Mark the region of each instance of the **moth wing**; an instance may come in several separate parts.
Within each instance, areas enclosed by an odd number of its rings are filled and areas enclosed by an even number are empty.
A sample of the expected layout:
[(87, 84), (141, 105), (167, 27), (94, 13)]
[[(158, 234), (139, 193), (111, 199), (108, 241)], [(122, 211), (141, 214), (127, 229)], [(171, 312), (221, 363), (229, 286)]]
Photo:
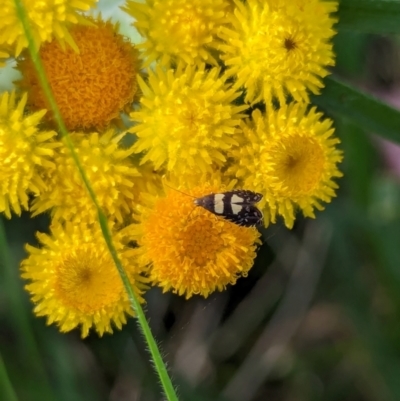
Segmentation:
[(235, 190), (231, 193), (236, 195), (243, 199), (242, 203), (241, 204), (251, 205), (252, 204), (258, 203), (263, 197), (263, 195), (249, 190)]
[(237, 214), (231, 213), (221, 216), (225, 219), (240, 226), (249, 227), (257, 226), (262, 225), (263, 221), (263, 215), (261, 211), (256, 207), (252, 205), (244, 206)]

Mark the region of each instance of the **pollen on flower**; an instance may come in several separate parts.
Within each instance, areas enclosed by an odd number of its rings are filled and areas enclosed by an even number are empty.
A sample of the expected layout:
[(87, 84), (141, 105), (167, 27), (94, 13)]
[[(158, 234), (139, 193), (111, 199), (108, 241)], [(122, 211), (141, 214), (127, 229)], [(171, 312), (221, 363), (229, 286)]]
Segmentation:
[(323, 210), (322, 202), (329, 203), (335, 195), (335, 191), (338, 187), (334, 179), (343, 176), (337, 166), (343, 159), (342, 151), (336, 147), (340, 141), (333, 135), (332, 120), (324, 119), (322, 113), (316, 112), (315, 106), (307, 113), (305, 104), (291, 104), (283, 107), (277, 111), (270, 111), (269, 115), (264, 117), (258, 109), (252, 113), (252, 119), (242, 123), (243, 140), (245, 144), (233, 152), (237, 164), (232, 165), (231, 169), (247, 188), (262, 193), (264, 198), (261, 204), (266, 203), (267, 211), (264, 217), (268, 225), (268, 215), (271, 222), (275, 222), (277, 214), (283, 216), (286, 225), (291, 228), (294, 222), (296, 208), (300, 209), (306, 217), (315, 217), (315, 209)]
[(26, 94), (17, 102), (14, 92), (10, 93), (6, 92), (0, 96), (0, 212), (11, 218), (11, 210), (20, 216), (22, 209), (28, 210), (29, 193), (37, 196), (47, 188), (41, 177), (44, 170), (56, 168), (52, 158), (57, 142), (52, 139), (57, 134), (53, 131), (39, 131), (38, 126), (46, 111), (44, 110), (31, 114), (25, 114), (25, 106), (27, 98)]
[(323, 86), (322, 80), (328, 73), (327, 68), (334, 65), (334, 55), (330, 41), (335, 33), (332, 27), (336, 20), (331, 15), (337, 8), (337, 2), (316, 0), (296, 0), (292, 1), (280, 0), (248, 0), (245, 4), (239, 0), (234, 0), (237, 8), (230, 15), (231, 26), (222, 26), (219, 35), (226, 42), (218, 47), (224, 53), (220, 56), (224, 61), (227, 68), (227, 76), (235, 78), (235, 87), (244, 87), (246, 91), (245, 101), (251, 103), (264, 100), (267, 104), (271, 104), (273, 98), (279, 99), (280, 104), (284, 104), (288, 93), (297, 101), (309, 102), (308, 90), (316, 95)]
[(227, 22), (225, 17), (229, 4), (228, 0), (168, 0), (162, 1), (150, 0), (144, 2), (130, 1), (122, 9), (135, 18), (134, 25), (144, 38), (144, 42), (137, 47), (143, 51), (144, 67), (157, 60), (163, 65), (167, 65), (181, 61), (190, 64), (208, 63), (216, 66), (217, 62), (212, 52), (219, 42), (217, 32), (221, 25)]
[[(133, 315), (128, 297), (100, 230), (97, 226), (67, 224), (64, 226), (53, 223), (51, 235), (39, 233), (38, 238), (41, 244), (39, 248), (27, 245), (28, 257), (21, 263), (22, 277), (30, 282), (25, 287), (30, 294), (35, 306), (34, 311), (37, 316), (46, 316), (48, 324), (56, 323), (62, 333), (80, 327), (82, 337), (86, 337), (93, 327), (101, 337), (105, 332), (113, 333), (113, 325), (119, 329), (126, 323), (126, 315)], [(113, 232), (113, 241), (128, 277), (140, 301), (143, 302), (142, 295), (145, 285), (135, 262), (129, 255), (130, 251), (124, 247), (121, 237), (118, 232)]]
[[(134, 185), (134, 178), (141, 176), (129, 158), (132, 152), (131, 148), (123, 149), (119, 143), (124, 135), (114, 135), (113, 129), (103, 134), (93, 133), (88, 134), (74, 133), (70, 135), (78, 156), (95, 193), (99, 204), (102, 209), (109, 218), (119, 222), (123, 222), (123, 214), (130, 212), (130, 204), (134, 196), (132, 192)], [(34, 215), (51, 210), (54, 221), (83, 221), (90, 222), (96, 220), (97, 213), (93, 203), (84, 185), (66, 145), (62, 145), (55, 153), (52, 160), (58, 168), (47, 171), (44, 179), (47, 185), (47, 189), (34, 199), (31, 208)]]
[[(50, 0), (36, 1), (22, 0), (33, 35), (33, 38), (38, 48), (44, 42), (49, 41), (55, 38), (64, 46), (64, 42), (68, 43), (77, 52), (77, 47), (68, 30), (73, 24), (84, 23), (84, 19), (80, 12), (89, 10), (96, 2), (96, 0)], [(1, 9), (2, 13), (2, 17), (0, 20), (0, 45), (9, 45), (15, 47), (15, 56), (18, 56), (22, 50), (28, 46), (28, 44), (22, 24), (18, 15), (14, 0), (3, 0)]]
[(216, 68), (206, 71), (204, 65), (199, 70), (192, 66), (180, 67), (175, 71), (171, 69), (165, 72), (159, 65), (155, 72), (149, 72), (148, 85), (139, 77), (139, 84), (143, 93), (141, 100), (141, 109), (131, 113), (131, 119), (137, 123), (130, 131), (137, 134), (138, 139), (134, 147), (136, 152), (147, 152), (144, 156), (143, 161), (152, 161), (156, 169), (165, 168), (178, 174), (193, 173), (193, 171), (210, 172), (217, 166), (224, 164), (226, 160), (226, 151), (236, 144), (233, 135), (247, 106), (242, 105), (238, 106), (232, 102), (241, 94), (230, 87), (219, 75), (220, 70)]
[(228, 189), (211, 181), (207, 184), (199, 185), (188, 191), (188, 195), (170, 189), (164, 197), (155, 197), (147, 195), (145, 204), (141, 207), (137, 223), (127, 227), (132, 239), (136, 240), (139, 246), (137, 250), (138, 262), (144, 266), (150, 266), (149, 276), (152, 282), (160, 287), (165, 291), (172, 291), (180, 295), (185, 295), (187, 299), (196, 294), (206, 297), (216, 290), (222, 291), (230, 284), (235, 284), (239, 277), (246, 276), (253, 264), (259, 239), (259, 232), (254, 228), (240, 227), (217, 216), (194, 204), (193, 198)]
[[(137, 75), (140, 69), (137, 50), (126, 38), (117, 33), (118, 26), (108, 22), (90, 19), (91, 26), (77, 25), (71, 29), (71, 34), (79, 49), (79, 54), (71, 49), (64, 49), (56, 40), (42, 45), (39, 52), (53, 93), (65, 123), (69, 130), (96, 129), (103, 129), (115, 120), (120, 118), (120, 113), (131, 104), (137, 92)], [(22, 79), (16, 83), (29, 93), (28, 104), (33, 109), (50, 108), (46, 97), (43, 92), (32, 60), (26, 52), (25, 58), (18, 62), (18, 68), (22, 75)], [(53, 115), (50, 111), (47, 118), (52, 121)]]

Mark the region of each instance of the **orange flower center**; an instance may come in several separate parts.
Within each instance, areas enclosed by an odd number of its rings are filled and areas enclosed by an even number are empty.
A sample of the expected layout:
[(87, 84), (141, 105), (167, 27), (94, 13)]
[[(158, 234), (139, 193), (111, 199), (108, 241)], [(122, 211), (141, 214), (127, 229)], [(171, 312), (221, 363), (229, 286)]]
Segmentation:
[[(56, 40), (42, 45), (40, 49), (40, 54), (46, 73), (57, 103), (67, 128), (71, 130), (95, 128), (103, 129), (114, 119), (118, 118), (125, 105), (131, 103), (137, 91), (137, 85), (136, 76), (139, 70), (138, 52), (125, 38), (115, 32), (115, 28), (110, 22), (94, 21), (95, 26), (84, 26), (78, 25), (71, 29), (71, 34), (79, 49), (79, 54), (70, 48), (63, 49)], [(43, 92), (31, 59), (27, 57), (18, 64), (23, 77), (19, 84), (23, 88), (29, 93), (29, 105), (36, 110), (45, 108), (50, 109), (46, 98)], [(46, 116), (50, 121), (53, 117), (50, 111)]]
[(73, 252), (69, 251), (67, 255), (63, 260), (56, 268), (55, 290), (58, 297), (64, 305), (84, 313), (93, 313), (101, 311), (104, 308), (119, 301), (123, 292), (123, 287), (122, 282), (114, 265), (110, 257), (106, 251), (102, 254), (94, 250), (88, 245), (83, 245)]
[(271, 172), (282, 188), (280, 191), (284, 192), (285, 196), (290, 197), (305, 195), (311, 192), (319, 185), (324, 169), (325, 158), (322, 147), (317, 140), (300, 134), (296, 134), (285, 139), (281, 139), (272, 146), (268, 157), (274, 161), (274, 167)]

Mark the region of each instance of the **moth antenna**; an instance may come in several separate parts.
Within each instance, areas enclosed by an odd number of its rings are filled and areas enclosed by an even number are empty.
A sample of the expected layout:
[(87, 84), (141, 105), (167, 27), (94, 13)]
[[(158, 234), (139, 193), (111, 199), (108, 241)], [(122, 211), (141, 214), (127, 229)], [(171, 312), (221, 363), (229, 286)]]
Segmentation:
[[(186, 196), (190, 197), (194, 199), (196, 199), (198, 198), (194, 196), (184, 192), (178, 189), (171, 186), (165, 182), (162, 183), (167, 186), (169, 188)], [(197, 206), (195, 206), (190, 212), (188, 216), (186, 216), (185, 222), (187, 222), (192, 213), (196, 210)]]
[(191, 210), (189, 214), (186, 218), (185, 222), (189, 221), (189, 219), (192, 213), (196, 210), (197, 206), (195, 204), (195, 207)]
[(165, 182), (162, 183), (167, 186), (169, 188), (182, 194), (193, 198), (194, 199), (196, 199), (196, 197), (187, 193), (184, 192), (178, 189), (174, 188)]

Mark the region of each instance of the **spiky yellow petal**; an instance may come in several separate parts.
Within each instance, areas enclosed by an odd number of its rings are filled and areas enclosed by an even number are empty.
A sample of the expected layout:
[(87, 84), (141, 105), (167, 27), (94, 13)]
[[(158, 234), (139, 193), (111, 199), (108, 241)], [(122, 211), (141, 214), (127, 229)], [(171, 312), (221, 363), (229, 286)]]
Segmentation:
[[(39, 233), (38, 238), (41, 244), (39, 248), (27, 245), (28, 257), (23, 261), (21, 266), (23, 278), (29, 281), (26, 288), (35, 304), (34, 312), (38, 316), (46, 316), (48, 324), (54, 323), (58, 325), (61, 332), (66, 332), (80, 326), (82, 337), (86, 337), (92, 327), (101, 337), (105, 332), (112, 333), (114, 324), (119, 330), (126, 321), (126, 315), (133, 315), (126, 291), (103, 238), (100, 229), (97, 225), (73, 224), (68, 223), (64, 226), (53, 223), (51, 235)], [(137, 265), (130, 255), (130, 250), (125, 247), (120, 234), (113, 231), (113, 243), (117, 250), (118, 256), (126, 270), (129, 279), (141, 302), (145, 279), (141, 278)]]
[(257, 109), (252, 114), (252, 119), (242, 123), (243, 144), (233, 152), (236, 163), (231, 166), (231, 170), (241, 180), (246, 188), (262, 193), (264, 197), (263, 202), (266, 206), (265, 221), (275, 222), (277, 213), (283, 217), (289, 229), (293, 226), (296, 209), (300, 209), (306, 217), (315, 217), (314, 209), (323, 210), (323, 203), (329, 203), (335, 195), (335, 191), (338, 187), (334, 180), (342, 175), (338, 168), (338, 164), (343, 160), (343, 152), (336, 147), (340, 141), (334, 135), (331, 119), (324, 119), (322, 113), (316, 111), (314, 106), (308, 113), (305, 104), (291, 104), (282, 106), (278, 111), (270, 111), (266, 117)]
[[(80, 22), (85, 21), (80, 12), (89, 10), (96, 2), (96, 0), (43, 0), (39, 1), (23, 0), (22, 1), (33, 34), (33, 38), (38, 48), (44, 42), (49, 41), (55, 38), (64, 46), (65, 41), (78, 52), (77, 46), (68, 31), (69, 27)], [(0, 45), (12, 45), (15, 49), (15, 56), (18, 56), (21, 52), (28, 44), (23, 27), (17, 12), (14, 0), (3, 0), (1, 8), (0, 31)]]
[(0, 209), (10, 219), (12, 210), (20, 216), (22, 209), (28, 210), (29, 193), (38, 195), (47, 188), (41, 177), (45, 169), (56, 167), (53, 161), (54, 149), (58, 144), (51, 139), (57, 134), (53, 131), (39, 131), (38, 126), (46, 111), (44, 110), (31, 114), (26, 114), (25, 109), (27, 98), (26, 93), (18, 102), (14, 92), (10, 93), (6, 92), (0, 95)]
[(189, 64), (207, 63), (216, 65), (217, 62), (213, 54), (213, 50), (219, 42), (217, 32), (222, 24), (228, 22), (225, 17), (229, 3), (225, 0), (147, 0), (143, 2), (129, 0), (123, 9), (135, 19), (134, 25), (145, 40), (138, 46), (143, 52), (144, 65), (147, 66), (158, 60), (163, 66), (182, 61)]
[(231, 27), (222, 27), (220, 31), (220, 37), (226, 42), (218, 48), (224, 53), (221, 57), (224, 61), (227, 68), (227, 75), (235, 79), (235, 86), (239, 88), (243, 86), (246, 90), (245, 102), (253, 103), (263, 100), (270, 105), (273, 98), (277, 98), (281, 104), (285, 103), (288, 93), (297, 101), (309, 101), (308, 91), (318, 93), (323, 84), (321, 78), (325, 77), (328, 73), (327, 67), (332, 66), (334, 62), (331, 39), (335, 33), (332, 27), (336, 20), (330, 14), (337, 10), (338, 2), (318, 0), (249, 0), (244, 3), (239, 0), (235, 0), (236, 8), (230, 17)]
[[(119, 222), (123, 222), (123, 212), (130, 212), (130, 203), (134, 196), (132, 189), (134, 185), (134, 178), (141, 175), (129, 159), (132, 152), (131, 148), (123, 148), (119, 143), (123, 136), (115, 134), (113, 130), (109, 131), (101, 135), (95, 132), (90, 134), (74, 133), (70, 135), (78, 156), (95, 193), (100, 206), (109, 218)], [(47, 189), (34, 199), (31, 209), (34, 215), (50, 210), (55, 221), (82, 221), (91, 222), (97, 219), (97, 213), (79, 174), (67, 147), (63, 145), (54, 154), (53, 161), (58, 168), (47, 171), (45, 178)]]
[(223, 165), (226, 160), (226, 151), (236, 143), (233, 137), (246, 106), (238, 106), (233, 103), (241, 93), (234, 90), (219, 76), (220, 70), (216, 68), (206, 71), (204, 65), (198, 69), (193, 66), (180, 67), (176, 70), (169, 69), (165, 72), (159, 65), (155, 72), (150, 72), (148, 84), (139, 79), (143, 95), (140, 101), (141, 109), (131, 113), (131, 119), (138, 123), (130, 130), (138, 135), (138, 139), (134, 147), (136, 152), (146, 152), (143, 161), (151, 160), (157, 170), (164, 167), (169, 171), (179, 174), (193, 173), (193, 171), (210, 172), (217, 166)]

